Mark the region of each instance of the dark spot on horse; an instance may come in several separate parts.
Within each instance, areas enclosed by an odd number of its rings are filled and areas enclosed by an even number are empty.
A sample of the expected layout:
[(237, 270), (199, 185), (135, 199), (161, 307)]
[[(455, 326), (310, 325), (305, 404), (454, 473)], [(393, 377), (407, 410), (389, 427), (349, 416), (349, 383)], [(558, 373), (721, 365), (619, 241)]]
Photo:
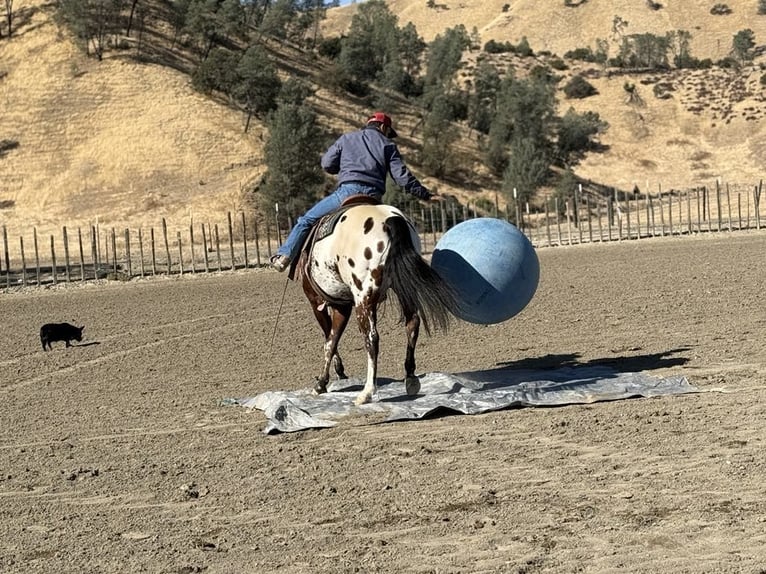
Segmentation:
[(364, 223), (364, 234), (368, 234), (372, 229), (374, 224), (373, 218), (372, 217), (368, 217)]
[(347, 216), (347, 215), (343, 214), (345, 215), (342, 215), (339, 221), (342, 222), (346, 220)]
[(372, 259), (372, 250), (368, 247), (366, 247), (364, 251), (364, 255), (365, 259), (369, 260)]
[(340, 255), (336, 255), (336, 261), (340, 261)]
[(315, 260), (314, 263), (315, 266), (318, 267), (319, 267), (319, 262)]
[(361, 291), (362, 287), (362, 283), (360, 279), (355, 275), (357, 274), (352, 274), (352, 279), (357, 289)]
[(348, 265), (353, 268), (354, 266), (355, 268), (355, 263), (353, 259), (349, 258), (348, 261)]
[(370, 274), (373, 279), (375, 285), (379, 287), (382, 283), (383, 276), (382, 267), (379, 266), (371, 270)]
[(385, 247), (385, 245), (383, 241), (379, 241), (377, 245), (377, 249), (378, 253), (382, 253), (384, 251)]

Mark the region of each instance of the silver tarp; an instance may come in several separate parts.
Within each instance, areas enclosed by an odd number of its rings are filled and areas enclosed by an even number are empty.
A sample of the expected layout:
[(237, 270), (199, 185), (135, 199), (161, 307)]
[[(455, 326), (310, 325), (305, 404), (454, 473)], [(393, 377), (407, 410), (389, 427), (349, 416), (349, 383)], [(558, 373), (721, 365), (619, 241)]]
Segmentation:
[(662, 378), (636, 372), (617, 372), (605, 366), (585, 366), (581, 367), (564, 367), (553, 370), (515, 370), (504, 368), (494, 370), (453, 374), (434, 372), (421, 375), (421, 390), (417, 396), (407, 396), (402, 381), (379, 380), (377, 393), (372, 403), (356, 406), (353, 401), (364, 383), (357, 378), (332, 382), (328, 393), (315, 397), (309, 388), (293, 391), (270, 391), (246, 399), (229, 399), (223, 402), (263, 411), (268, 420), (264, 433), (287, 432), (335, 426), (347, 419), (363, 424), (417, 419), (436, 414), (459, 413), (471, 415), (515, 407), (548, 407), (618, 400), (636, 397), (652, 397), (699, 392), (685, 377), (677, 376)]

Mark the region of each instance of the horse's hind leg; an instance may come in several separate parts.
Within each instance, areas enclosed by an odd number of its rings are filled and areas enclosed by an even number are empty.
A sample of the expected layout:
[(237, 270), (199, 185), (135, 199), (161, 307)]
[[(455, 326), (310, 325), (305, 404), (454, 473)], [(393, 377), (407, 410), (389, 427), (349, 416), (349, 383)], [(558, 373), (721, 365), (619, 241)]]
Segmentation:
[(364, 303), (356, 307), (356, 312), (360, 330), (364, 336), (366, 349), (368, 354), (368, 363), (367, 378), (363, 389), (355, 400), (355, 404), (360, 405), (370, 401), (376, 390), (377, 363), (379, 351), (379, 334), (377, 328), (377, 321), (376, 306), (368, 303)]
[(335, 367), (336, 372), (341, 378), (345, 378), (345, 374), (341, 360), (337, 352), (338, 343), (348, 323), (351, 312), (351, 307), (344, 307), (338, 308), (333, 308), (331, 314), (330, 327), (326, 334), (326, 338), (324, 346), (324, 363), (322, 373), (315, 383), (314, 390), (317, 394), (321, 394), (327, 391), (327, 386), (329, 382), (329, 375), (331, 366)]
[(416, 368), (415, 355), (415, 350), (419, 336), (420, 318), (417, 312), (405, 312), (405, 324), (407, 339), (407, 345), (405, 361), (404, 365), (405, 369), (405, 387), (407, 395), (412, 396), (417, 395), (420, 390), (420, 383), (419, 379), (415, 373)]

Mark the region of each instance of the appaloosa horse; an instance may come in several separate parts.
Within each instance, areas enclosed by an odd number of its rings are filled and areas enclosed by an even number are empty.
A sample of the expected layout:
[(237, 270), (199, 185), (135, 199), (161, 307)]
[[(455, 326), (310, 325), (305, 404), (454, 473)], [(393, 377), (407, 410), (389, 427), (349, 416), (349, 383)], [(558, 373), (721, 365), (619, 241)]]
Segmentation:
[(317, 394), (326, 392), (332, 366), (340, 378), (345, 378), (343, 363), (338, 353), (338, 343), (354, 310), (363, 336), (368, 357), (366, 383), (354, 402), (358, 404), (369, 402), (375, 393), (379, 344), (377, 321), (378, 305), (385, 300), (389, 288), (396, 294), (408, 338), (404, 364), (407, 395), (416, 395), (420, 389), (420, 382), (415, 373), (415, 350), (421, 322), (428, 333), (432, 324), (446, 330), (456, 303), (451, 289), (420, 255), (420, 241), (412, 225), (400, 210), (388, 205), (354, 205), (337, 214), (329, 216), (319, 223), (310, 249), (304, 252), (298, 265), (305, 293), (325, 336), (323, 369), (313, 388)]

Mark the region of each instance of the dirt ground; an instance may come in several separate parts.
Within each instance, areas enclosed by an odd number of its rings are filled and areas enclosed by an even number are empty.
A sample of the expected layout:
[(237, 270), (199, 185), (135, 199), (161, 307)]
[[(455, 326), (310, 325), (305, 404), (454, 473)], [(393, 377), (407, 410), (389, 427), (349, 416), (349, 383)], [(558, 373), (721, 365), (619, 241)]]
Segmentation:
[[(420, 339), (418, 372), (478, 370), (504, 366), (540, 367), (607, 363), (620, 370), (685, 375), (705, 393), (543, 409), (512, 409), (479, 416), (446, 416), (422, 421), (371, 425), (352, 420), (333, 429), (266, 436), (263, 413), (218, 404), (222, 399), (308, 386), (320, 367), (321, 337), (298, 285), (288, 284), (281, 319), (274, 325), (286, 278), (269, 270), (0, 293), (0, 571), (11, 573), (297, 573), (348, 572), (479, 573), (587, 572), (766, 573), (766, 321), (763, 268), (766, 233), (638, 241), (540, 250), (541, 280), (535, 299), (522, 313), (502, 325), (482, 327), (457, 322), (449, 334)], [(401, 376), (404, 336), (391, 307), (381, 326), (381, 376)], [(37, 334), (41, 323), (64, 320), (86, 325), (83, 343), (43, 353)], [(341, 347), (350, 375), (363, 376), (365, 359), (360, 335), (350, 328)]]

